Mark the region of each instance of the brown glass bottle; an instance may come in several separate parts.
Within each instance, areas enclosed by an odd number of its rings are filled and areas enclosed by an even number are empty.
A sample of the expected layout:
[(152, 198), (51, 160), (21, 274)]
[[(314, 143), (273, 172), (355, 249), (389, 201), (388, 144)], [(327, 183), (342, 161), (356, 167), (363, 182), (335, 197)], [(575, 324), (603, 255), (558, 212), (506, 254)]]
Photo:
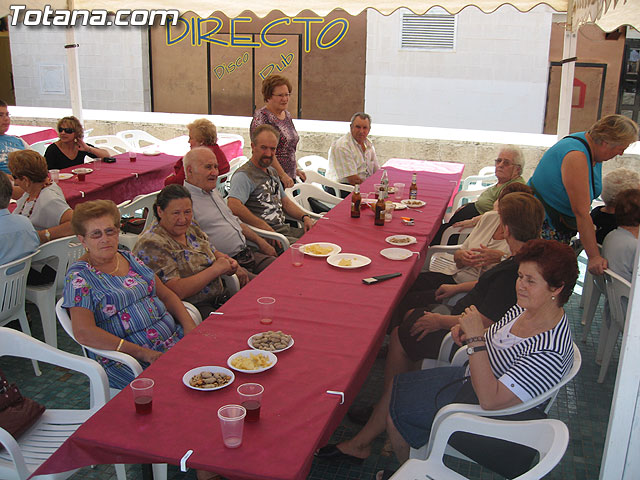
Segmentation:
[(361, 195), (359, 189), (359, 184), (356, 184), (354, 190), (352, 194), (351, 211), (351, 218), (359, 218), (361, 213), (360, 206), (361, 208)]
[(381, 189), (378, 193), (378, 199), (375, 205), (374, 210), (375, 217), (374, 220), (374, 224), (378, 226), (384, 225), (385, 221), (385, 207), (384, 194), (384, 190)]
[(413, 172), (412, 181), (412, 182), (409, 189), (409, 197), (412, 201), (417, 199), (417, 189), (418, 191), (417, 184), (417, 174)]

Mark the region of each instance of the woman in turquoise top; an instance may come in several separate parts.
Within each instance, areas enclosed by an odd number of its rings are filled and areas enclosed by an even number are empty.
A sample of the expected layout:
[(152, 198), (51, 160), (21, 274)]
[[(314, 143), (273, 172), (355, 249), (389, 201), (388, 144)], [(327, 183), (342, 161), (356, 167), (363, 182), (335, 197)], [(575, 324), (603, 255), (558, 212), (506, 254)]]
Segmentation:
[[(78, 205), (72, 218), (72, 226), (87, 253), (69, 268), (66, 279), (63, 307), (69, 308), (74, 335), (81, 344), (100, 349), (121, 351), (139, 360), (144, 368), (172, 346), (196, 325), (177, 296), (159, 281), (156, 275), (138, 259), (127, 251), (117, 251), (120, 214), (113, 201), (99, 200)], [(97, 358), (106, 371), (112, 388), (124, 388), (133, 378), (132, 372), (121, 364), (102, 358)]]
[(546, 216), (542, 237), (567, 242), (579, 231), (581, 241), (589, 259), (589, 271), (594, 274), (601, 274), (607, 266), (606, 260), (600, 255), (595, 236), (595, 228), (589, 213), (592, 200), (600, 195), (602, 187), (602, 162), (622, 154), (630, 144), (638, 140), (638, 125), (628, 118), (620, 115), (608, 115), (599, 120), (586, 132), (581, 132), (564, 138), (545, 152), (529, 182), (545, 207)]

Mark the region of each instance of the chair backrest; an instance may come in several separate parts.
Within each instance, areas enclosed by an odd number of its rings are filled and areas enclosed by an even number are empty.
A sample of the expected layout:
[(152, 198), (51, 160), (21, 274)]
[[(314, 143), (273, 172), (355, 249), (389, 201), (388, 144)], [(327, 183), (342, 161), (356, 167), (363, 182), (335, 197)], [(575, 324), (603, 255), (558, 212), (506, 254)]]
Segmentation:
[(291, 198), (300, 206), (305, 209), (311, 211), (312, 208), (309, 202), (309, 198), (314, 198), (324, 203), (334, 206), (341, 202), (342, 199), (328, 193), (322, 189), (312, 184), (306, 183), (297, 183), (292, 187), (285, 189), (285, 193)]
[(479, 171), (478, 176), (496, 175), (495, 174), (495, 168), (494, 164), (489, 166), (484, 167)]
[(30, 145), (30, 149), (34, 150), (35, 151), (44, 156), (46, 150), (48, 146), (58, 140), (56, 139), (51, 139), (47, 140), (36, 142)]
[(497, 177), (493, 174), (487, 175), (474, 175), (466, 177), (461, 183), (460, 190), (464, 190), (471, 191), (477, 190), (484, 189), (494, 184), (498, 181)]
[(26, 256), (9, 263), (0, 266), (0, 321), (9, 319), (14, 320), (13, 316), (21, 309), (23, 309), (25, 304), (26, 282), (32, 259), (39, 253), (35, 252)]
[(612, 320), (619, 324), (621, 330), (624, 328), (627, 306), (630, 295), (631, 284), (619, 275), (607, 268), (603, 275), (607, 298)]
[(39, 253), (32, 259), (35, 261), (50, 259), (54, 259), (56, 274), (54, 282), (56, 286), (56, 293), (59, 294), (64, 286), (64, 278), (69, 265), (81, 257), (85, 251), (83, 246), (79, 242), (76, 236), (69, 236), (50, 241), (41, 246)]
[(452, 204), (451, 211), (446, 214), (444, 218), (445, 223), (448, 222), (458, 208), (468, 203), (475, 201), (486, 188), (471, 191), (467, 190), (462, 190), (457, 193), (454, 197)]
[(462, 228), (453, 226), (449, 226), (451, 227), (446, 228), (442, 235), (440, 245), (448, 245), (449, 241), (452, 236), (457, 236), (457, 244), (459, 245), (463, 243), (467, 237), (472, 233), (473, 227)]
[(305, 169), (304, 172), (306, 176), (305, 183), (310, 184), (317, 184), (333, 188), (334, 190), (338, 190), (346, 192), (353, 192), (354, 188), (352, 185), (342, 184), (329, 179), (326, 177), (318, 173), (317, 171), (309, 169)]
[(112, 151), (118, 154), (124, 153), (132, 150), (131, 146), (126, 142), (122, 139), (115, 135), (103, 135), (101, 136), (97, 136), (85, 138), (85, 142), (93, 145), (98, 148), (104, 148)]
[(328, 167), (328, 159), (321, 156), (315, 155), (311, 155), (305, 156), (297, 160), (297, 163), (300, 169), (305, 170), (311, 170), (316, 172), (321, 175), (325, 175)]
[(138, 150), (142, 149), (151, 145), (157, 145), (164, 142), (145, 131), (141, 130), (126, 130), (115, 133), (117, 137), (124, 141), (129, 145), (129, 149)]
[[(153, 209), (153, 205), (155, 202), (159, 191), (137, 196), (130, 202), (119, 206), (121, 216), (137, 217), (137, 215), (141, 218), (147, 218), (143, 230), (146, 230), (151, 224), (154, 218)], [(143, 213), (138, 214), (139, 210)]]

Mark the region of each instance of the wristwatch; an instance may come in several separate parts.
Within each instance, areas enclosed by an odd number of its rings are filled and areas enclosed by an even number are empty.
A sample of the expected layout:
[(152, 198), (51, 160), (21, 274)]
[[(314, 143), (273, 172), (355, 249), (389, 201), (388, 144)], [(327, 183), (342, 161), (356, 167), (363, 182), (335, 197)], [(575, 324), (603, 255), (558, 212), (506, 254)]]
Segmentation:
[(472, 347), (474, 346), (468, 346), (466, 350), (467, 355), (471, 355), (477, 352), (484, 351), (488, 350), (487, 349), (486, 345), (479, 345), (479, 346)]
[(47, 241), (47, 242), (51, 240), (51, 235), (49, 230), (47, 229), (44, 230), (44, 235)]
[(307, 214), (303, 214), (301, 218), (302, 221), (304, 221), (304, 218), (307, 217), (312, 218)]

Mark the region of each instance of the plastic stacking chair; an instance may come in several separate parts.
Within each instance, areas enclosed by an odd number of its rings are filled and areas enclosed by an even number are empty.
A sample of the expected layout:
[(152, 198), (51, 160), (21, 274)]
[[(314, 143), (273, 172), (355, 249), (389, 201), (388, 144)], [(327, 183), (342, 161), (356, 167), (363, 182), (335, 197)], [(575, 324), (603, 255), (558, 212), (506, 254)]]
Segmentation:
[[(31, 333), (25, 310), (26, 282), (32, 259), (39, 252), (35, 252), (22, 258), (0, 266), (0, 327), (5, 325), (14, 320), (19, 320), (22, 331), (31, 337)], [(37, 376), (42, 375), (36, 360), (32, 360), (34, 371)]]
[(321, 156), (315, 155), (310, 155), (308, 156), (304, 156), (297, 160), (297, 164), (301, 170), (310, 170), (314, 171), (323, 176), (325, 175), (328, 167), (328, 159)]
[(455, 196), (452, 203), (451, 211), (446, 213), (444, 217), (444, 222), (447, 223), (451, 218), (458, 208), (466, 204), (475, 201), (487, 188), (481, 188), (483, 189), (471, 190), (460, 190)]
[[(0, 427), (0, 446), (5, 448), (0, 450), (0, 479), (25, 480), (43, 463), (90, 417), (108, 401), (108, 382), (104, 370), (94, 361), (56, 349), (13, 329), (0, 327), (0, 356), (12, 356), (37, 360), (69, 369), (82, 373), (89, 377), (91, 397), (91, 408), (82, 410), (47, 409), (32, 427), (16, 439)], [(72, 475), (76, 470), (46, 476), (50, 479), (65, 479)], [(123, 465), (115, 465), (118, 480), (126, 480), (126, 475)]]
[(611, 270), (607, 269), (603, 275), (606, 293), (608, 312), (603, 317), (599, 342), (596, 357), (596, 361), (601, 361), (601, 366), (597, 382), (603, 383), (610, 363), (613, 351), (619, 335), (624, 329), (626, 314), (626, 308), (630, 294), (631, 284), (623, 278)]
[(304, 172), (306, 176), (305, 183), (309, 184), (315, 184), (332, 188), (334, 192), (337, 191), (349, 193), (353, 192), (354, 188), (352, 185), (342, 184), (329, 179), (324, 176), (320, 174), (316, 171), (311, 169), (305, 169)]
[[(452, 348), (456, 345), (450, 332), (442, 340), (437, 360), (436, 359), (424, 358), (421, 367), (422, 370), (452, 365), (452, 361), (450, 361), (450, 357)], [(456, 359), (457, 356), (453, 358)], [(466, 356), (466, 350), (465, 353)]]
[(56, 139), (50, 139), (48, 140), (47, 140), (36, 142), (30, 145), (30, 149), (31, 149), (39, 153), (40, 155), (44, 156), (45, 153), (48, 146), (58, 140)]
[[(135, 197), (131, 202), (123, 203), (118, 206), (121, 216), (137, 217), (146, 219), (143, 231), (149, 228), (154, 219), (153, 209), (153, 205), (155, 202), (159, 191)], [(131, 233), (123, 233), (121, 232), (119, 236), (119, 244), (124, 246), (132, 251), (138, 239), (138, 235)]]
[(444, 419), (436, 428), (432, 429), (427, 450), (427, 458), (423, 460), (411, 459), (404, 463), (390, 479), (397, 480), (431, 479), (446, 480), (456, 480), (468, 478), (448, 468), (443, 462), (443, 458), (446, 453), (447, 443), (452, 434), (456, 432), (466, 432), (504, 440), (530, 447), (539, 452), (539, 460), (536, 465), (522, 475), (517, 476), (514, 480), (538, 480), (550, 472), (561, 460), (567, 448), (569, 439), (569, 431), (565, 424), (558, 420), (550, 419), (523, 421), (512, 421), (496, 420), (463, 413), (455, 413)]
[(159, 145), (165, 142), (142, 130), (124, 130), (116, 133), (116, 136), (125, 142), (129, 145), (129, 150), (140, 150), (153, 145)]
[(303, 209), (308, 212), (312, 212), (312, 207), (309, 201), (310, 198), (315, 199), (328, 206), (328, 208), (332, 208), (343, 200), (342, 199), (328, 193), (315, 185), (306, 183), (297, 183), (292, 187), (285, 189), (285, 194), (287, 195), (297, 204)]
[(32, 260), (37, 261), (51, 259), (55, 266), (56, 274), (54, 281), (49, 284), (33, 286), (26, 285), (26, 299), (36, 305), (39, 311), (43, 328), (45, 342), (53, 347), (57, 348), (55, 305), (57, 296), (61, 295), (64, 284), (64, 279), (68, 266), (84, 254), (84, 247), (80, 244), (75, 236), (70, 236), (51, 241), (41, 246), (38, 254)]
[(474, 191), (475, 190), (483, 190), (496, 183), (498, 180), (494, 173), (486, 175), (472, 175), (467, 177), (462, 181), (461, 185), (460, 190)]

